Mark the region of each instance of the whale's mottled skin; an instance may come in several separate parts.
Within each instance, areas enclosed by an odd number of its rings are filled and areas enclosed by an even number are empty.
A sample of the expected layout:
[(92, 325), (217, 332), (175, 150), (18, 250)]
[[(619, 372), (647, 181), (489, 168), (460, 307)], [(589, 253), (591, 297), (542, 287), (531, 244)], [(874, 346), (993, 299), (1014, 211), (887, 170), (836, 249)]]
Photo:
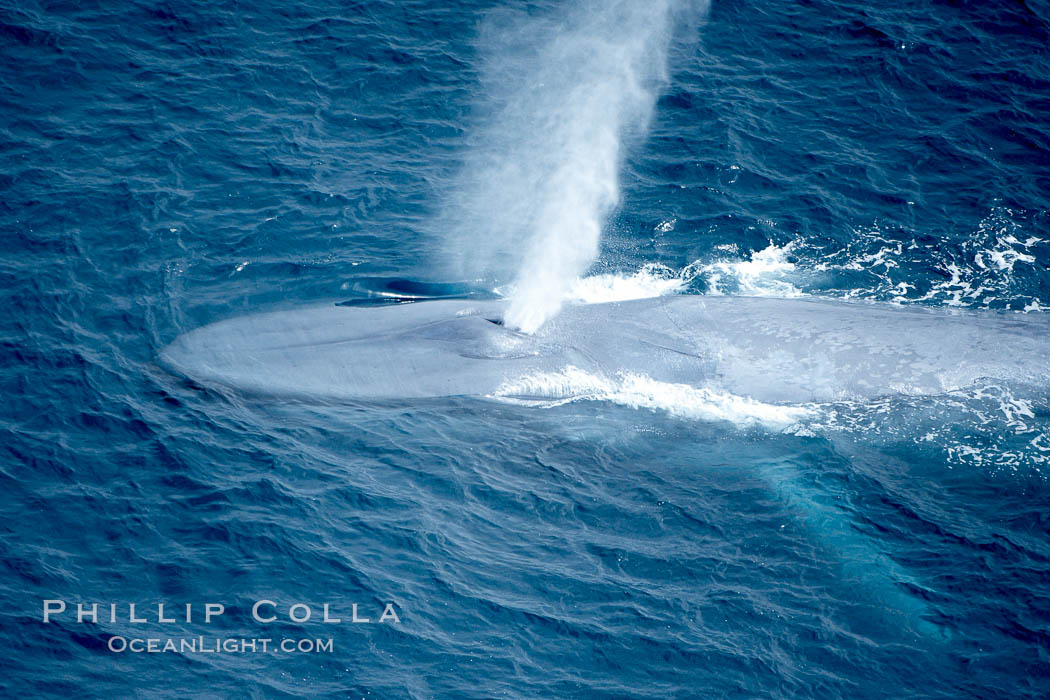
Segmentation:
[(319, 306), (233, 318), (187, 332), (162, 351), (161, 358), (170, 368), (200, 383), (275, 396), (326, 401), (492, 395), (517, 379), (538, 372), (555, 372), (570, 366), (595, 374), (640, 373), (659, 381), (711, 387), (766, 402), (793, 403), (856, 400), (894, 393), (935, 394), (993, 381), (1010, 385), (1018, 391), (1044, 395), (1050, 383), (1050, 321), (1046, 315), (935, 309), (823, 300), (687, 296), (683, 295), (610, 303), (570, 306), (531, 336), (498, 324), (506, 304), (497, 300), (450, 299), (375, 307)]

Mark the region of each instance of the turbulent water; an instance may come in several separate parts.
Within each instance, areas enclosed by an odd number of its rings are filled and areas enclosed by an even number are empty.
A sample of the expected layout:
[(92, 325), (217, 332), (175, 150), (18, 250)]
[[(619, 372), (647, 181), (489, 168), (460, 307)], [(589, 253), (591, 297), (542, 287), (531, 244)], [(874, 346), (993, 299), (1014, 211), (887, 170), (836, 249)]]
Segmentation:
[[(595, 112), (616, 137), (600, 168), (614, 162), (614, 194), (595, 198), (584, 222), (603, 231), (595, 265), (558, 276), (571, 304), (675, 294), (838, 298), (1032, 315), (1050, 310), (1050, 14), (1047, 3), (720, 2), (649, 28), (663, 43), (558, 22), (564, 3), (259, 3), (0, 3), (0, 270), (3, 294), (0, 631), (5, 648), (0, 693), (7, 696), (500, 697), (1045, 697), (1050, 689), (1050, 395), (1021, 395), (996, 382), (929, 396), (894, 387), (874, 400), (785, 406), (633, 374), (596, 375), (571, 366), (542, 376), (514, 377), (490, 400), (452, 399), (325, 405), (271, 400), (198, 386), (159, 365), (158, 352), (180, 334), (221, 318), (329, 301), (354, 305), (431, 297), (512, 294), (522, 268), (505, 260), (531, 251), (518, 212), (541, 219), (551, 192), (500, 188), (499, 173), (580, 176), (541, 144), (594, 138), (573, 106), (523, 100), (509, 131), (492, 120), (553, 55), (571, 61), (551, 90), (609, 84), (602, 52), (626, 44), (660, 52), (638, 103)], [(112, 638), (332, 639), (332, 650), (207, 653), (112, 651)], [(158, 622), (156, 603), (196, 606), (192, 621)], [(275, 623), (253, 621), (253, 602), (274, 601)], [(102, 604), (97, 620), (76, 622), (76, 602)], [(70, 609), (43, 623), (45, 599), (64, 600)], [(310, 621), (288, 619), (294, 603), (311, 605)], [(206, 624), (204, 604), (224, 603), (226, 613)], [(146, 611), (146, 623), (131, 622), (128, 603)], [(390, 603), (401, 621), (376, 621)], [(325, 602), (341, 624), (321, 622)], [(561, 35), (564, 53), (542, 48)]]

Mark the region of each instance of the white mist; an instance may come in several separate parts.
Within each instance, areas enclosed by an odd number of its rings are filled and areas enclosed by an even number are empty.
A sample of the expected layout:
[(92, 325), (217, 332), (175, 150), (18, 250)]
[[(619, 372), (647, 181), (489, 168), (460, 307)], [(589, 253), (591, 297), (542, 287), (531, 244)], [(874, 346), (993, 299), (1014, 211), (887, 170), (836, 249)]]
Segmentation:
[(531, 333), (556, 314), (576, 281), (598, 257), (601, 231), (620, 201), (619, 172), (626, 142), (645, 134), (657, 96), (667, 79), (667, 59), (675, 0), (584, 0), (546, 14), (495, 13), (481, 26), (482, 82), (484, 99), (478, 106), (479, 127), (473, 132), (464, 167), (446, 211), (450, 243), (464, 272), (503, 282), (512, 280), (506, 325)]

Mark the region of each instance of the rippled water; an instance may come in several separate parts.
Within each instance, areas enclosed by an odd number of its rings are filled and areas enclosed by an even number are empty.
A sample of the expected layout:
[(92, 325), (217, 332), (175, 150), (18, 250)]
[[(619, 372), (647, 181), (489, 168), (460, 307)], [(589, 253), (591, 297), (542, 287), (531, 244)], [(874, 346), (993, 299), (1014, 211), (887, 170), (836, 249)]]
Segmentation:
[[(8, 696), (496, 697), (1045, 697), (1050, 687), (1049, 397), (1016, 397), (1005, 386), (826, 405), (772, 424), (740, 419), (732, 400), (697, 389), (654, 387), (641, 378), (554, 377), (591, 384), (586, 400), (519, 403), (461, 399), (320, 406), (264, 400), (201, 387), (166, 372), (156, 353), (181, 333), (222, 317), (324, 301), (499, 291), (506, 279), (451, 279), (441, 266), (441, 209), (468, 158), (480, 89), (477, 25), (495, 2), (247, 3), (0, 3), (0, 274), (3, 296), (0, 631), (5, 649), (0, 688)], [(667, 293), (819, 296), (1041, 314), (1050, 306), (1050, 8), (1044, 3), (713, 2), (691, 41), (676, 42), (649, 134), (626, 149), (622, 204), (606, 227), (599, 264), (572, 291), (583, 302)], [(111, 637), (217, 637), (332, 638), (334, 650), (322, 653), (123, 654), (108, 650)], [(127, 614), (78, 624), (71, 611), (43, 625), (43, 599), (147, 605), (223, 602), (228, 612), (213, 622), (131, 623)], [(262, 598), (276, 602), (282, 618), (270, 627), (251, 621), (251, 605)], [(351, 624), (351, 604), (373, 619), (393, 602), (401, 623)], [(312, 605), (314, 620), (295, 624), (284, 613), (297, 601)], [(316, 620), (327, 601), (344, 622), (330, 626)]]

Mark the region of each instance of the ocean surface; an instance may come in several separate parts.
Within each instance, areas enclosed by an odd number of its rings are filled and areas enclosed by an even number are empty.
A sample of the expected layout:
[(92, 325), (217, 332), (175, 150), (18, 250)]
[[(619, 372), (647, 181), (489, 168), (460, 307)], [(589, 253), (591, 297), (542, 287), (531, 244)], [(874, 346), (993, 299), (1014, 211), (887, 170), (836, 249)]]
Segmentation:
[[(558, 3), (433, 2), (0, 2), (0, 387), (0, 694), (7, 697), (700, 698), (1047, 698), (1050, 688), (1050, 396), (1019, 398), (1003, 387), (825, 406), (816, 422), (762, 421), (701, 395), (644, 387), (599, 387), (585, 400), (527, 405), (492, 398), (315, 405), (240, 395), (188, 382), (160, 365), (157, 354), (180, 334), (221, 318), (317, 303), (503, 292), (509, 278), (451, 276), (446, 253), (458, 230), (445, 205), (463, 176), (492, 81), (479, 36), (509, 6), (522, 17), (553, 17)], [(1045, 0), (998, 2), (718, 1), (682, 20), (668, 46), (668, 71), (646, 128), (622, 144), (619, 204), (605, 222), (598, 261), (572, 288), (580, 303), (666, 294), (818, 297), (1040, 315), (1050, 311), (1050, 7)], [(113, 650), (113, 638), (331, 640), (331, 649), (267, 653)], [(276, 622), (252, 620), (254, 602), (272, 600)], [(100, 603), (98, 619), (76, 621), (76, 603)], [(44, 600), (63, 600), (68, 609), (43, 623)], [(310, 621), (289, 619), (293, 604), (310, 605)], [(205, 623), (204, 604), (223, 603), (225, 613)], [(377, 621), (389, 603), (399, 621)], [(323, 604), (342, 623), (321, 622)]]

